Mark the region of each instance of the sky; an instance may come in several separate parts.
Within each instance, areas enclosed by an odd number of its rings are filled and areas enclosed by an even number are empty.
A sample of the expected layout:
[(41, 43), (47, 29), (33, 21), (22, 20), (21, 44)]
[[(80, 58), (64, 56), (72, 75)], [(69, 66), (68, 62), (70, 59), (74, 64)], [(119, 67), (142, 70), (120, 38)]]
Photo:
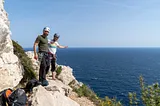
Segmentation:
[(159, 15), (160, 9), (160, 0), (5, 0), (5, 9), (9, 15), (10, 24), (10, 28), (12, 32), (11, 38), (16, 41), (25, 48), (32, 47), (35, 40), (38, 35), (42, 34), (42, 29), (46, 26), (50, 27), (51, 31), (48, 37), (50, 39), (52, 39), (54, 33), (58, 33), (60, 35), (59, 42), (62, 45), (66, 45), (70, 47), (160, 47), (160, 13)]

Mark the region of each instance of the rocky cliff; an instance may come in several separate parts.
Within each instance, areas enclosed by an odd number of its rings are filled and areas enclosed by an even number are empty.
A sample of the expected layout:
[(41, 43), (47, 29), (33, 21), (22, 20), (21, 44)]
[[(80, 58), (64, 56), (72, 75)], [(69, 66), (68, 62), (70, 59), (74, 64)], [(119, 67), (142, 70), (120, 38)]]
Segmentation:
[[(95, 106), (94, 103), (89, 100), (85, 97), (78, 97), (78, 96), (73, 90), (70, 86), (70, 83), (73, 82), (74, 82), (72, 86), (74, 86), (74, 88), (77, 88), (83, 85), (83, 83), (77, 81), (73, 74), (73, 69), (68, 66), (61, 65), (57, 65), (57, 67), (61, 66), (62, 68), (62, 70), (60, 74), (58, 75), (56, 80), (52, 80), (51, 76), (50, 78), (49, 76), (51, 75), (46, 75), (48, 76), (47, 79), (49, 81), (49, 85), (46, 87), (39, 86), (34, 89), (33, 92), (33, 93), (29, 100), (31, 106)], [(26, 53), (32, 61), (34, 66), (35, 71), (38, 72), (39, 67), (38, 63), (39, 64), (33, 57), (33, 52), (32, 51), (26, 52)]]
[(4, 1), (5, 0), (0, 0), (0, 86), (1, 84), (0, 89), (0, 91), (4, 89), (9, 87), (11, 88), (15, 86), (19, 83), (22, 78), (23, 69), (20, 63), (18, 57), (14, 55), (13, 51), (13, 47), (12, 42), (10, 37), (11, 33), (9, 26), (9, 22), (6, 11), (4, 9), (4, 5), (3, 7)]

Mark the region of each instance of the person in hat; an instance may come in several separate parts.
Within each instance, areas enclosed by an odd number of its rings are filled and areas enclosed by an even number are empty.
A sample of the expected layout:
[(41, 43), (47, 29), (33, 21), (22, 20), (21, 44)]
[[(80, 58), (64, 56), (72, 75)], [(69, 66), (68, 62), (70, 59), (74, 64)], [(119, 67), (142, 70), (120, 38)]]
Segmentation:
[[(50, 31), (50, 28), (49, 27), (45, 27), (43, 30), (43, 34), (38, 36), (35, 41), (34, 44), (34, 48), (33, 46), (34, 52), (34, 59), (38, 60), (36, 59), (38, 59), (40, 63), (39, 76), (39, 81), (41, 82), (42, 86), (46, 86), (48, 85), (48, 81), (46, 79), (46, 73), (47, 73), (49, 69), (50, 61), (48, 53), (49, 49), (48, 51), (48, 39), (47, 37)], [(38, 53), (36, 52), (36, 48), (38, 45)]]
[(51, 65), (52, 79), (55, 80), (56, 79), (55, 76), (56, 75), (55, 70), (56, 66), (55, 68), (56, 58), (57, 47), (58, 48), (68, 48), (68, 46), (63, 46), (58, 43), (58, 40), (60, 36), (56, 33), (55, 33), (53, 37), (53, 39), (48, 42), (49, 46), (49, 51), (51, 55), (50, 58), (51, 56)]

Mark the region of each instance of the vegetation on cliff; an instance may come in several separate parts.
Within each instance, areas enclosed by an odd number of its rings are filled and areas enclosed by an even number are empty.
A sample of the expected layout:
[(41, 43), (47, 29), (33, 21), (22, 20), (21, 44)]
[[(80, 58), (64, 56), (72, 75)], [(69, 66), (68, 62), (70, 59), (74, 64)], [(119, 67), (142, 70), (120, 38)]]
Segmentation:
[(115, 98), (111, 99), (110, 98), (106, 96), (105, 98), (100, 98), (92, 89), (87, 86), (88, 85), (83, 84), (81, 87), (77, 88), (71, 85), (75, 85), (71, 83), (75, 83), (74, 82), (73, 80), (69, 85), (73, 88), (73, 91), (77, 93), (79, 97), (83, 97), (83, 96), (88, 98), (90, 100), (97, 106), (122, 106), (122, 105), (119, 100), (118, 102)]
[(56, 73), (57, 78), (58, 76), (58, 74), (59, 76), (62, 71), (62, 66), (58, 66), (55, 71)]
[(135, 92), (133, 93), (129, 93), (128, 97), (129, 95), (130, 105), (131, 106), (140, 106), (140, 102), (141, 103), (146, 106), (160, 106), (160, 88), (158, 83), (153, 83), (155, 84), (149, 85), (145, 84), (144, 80), (142, 76), (140, 76), (140, 82), (141, 94), (139, 98), (137, 96)]
[[(140, 86), (141, 92), (139, 97), (138, 98), (136, 92), (131, 93), (130, 91), (128, 94), (129, 103), (124, 105), (135, 106), (141, 106), (143, 104), (145, 106), (160, 106), (160, 87), (158, 83), (153, 83), (155, 84), (149, 85), (145, 84), (144, 80), (142, 76), (140, 76)], [(84, 96), (91, 100), (96, 106), (123, 106), (123, 104), (119, 101), (116, 100), (116, 98), (110, 99), (110, 98), (106, 96), (105, 98), (101, 98), (95, 93), (86, 85), (82, 85), (82, 86), (78, 88), (73, 88), (75, 87), (71, 86), (76, 93), (77, 93), (79, 97), (83, 97)], [(71, 83), (68, 85), (72, 85)]]
[(30, 58), (27, 56), (24, 50), (18, 43), (13, 40), (12, 39), (14, 50), (14, 54), (18, 57), (20, 61), (23, 66), (24, 70), (23, 79), (22, 78), (21, 82), (27, 81), (31, 79), (36, 78), (36, 73), (34, 72), (33, 65)]

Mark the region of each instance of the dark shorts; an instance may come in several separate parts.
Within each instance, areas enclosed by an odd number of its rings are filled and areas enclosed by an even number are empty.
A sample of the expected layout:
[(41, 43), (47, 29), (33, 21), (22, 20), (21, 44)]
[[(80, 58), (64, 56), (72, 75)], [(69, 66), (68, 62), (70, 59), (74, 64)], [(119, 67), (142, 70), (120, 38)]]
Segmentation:
[(56, 62), (56, 55), (55, 57), (52, 53), (50, 56), (51, 62), (51, 72), (54, 72), (56, 68), (55, 64)]

